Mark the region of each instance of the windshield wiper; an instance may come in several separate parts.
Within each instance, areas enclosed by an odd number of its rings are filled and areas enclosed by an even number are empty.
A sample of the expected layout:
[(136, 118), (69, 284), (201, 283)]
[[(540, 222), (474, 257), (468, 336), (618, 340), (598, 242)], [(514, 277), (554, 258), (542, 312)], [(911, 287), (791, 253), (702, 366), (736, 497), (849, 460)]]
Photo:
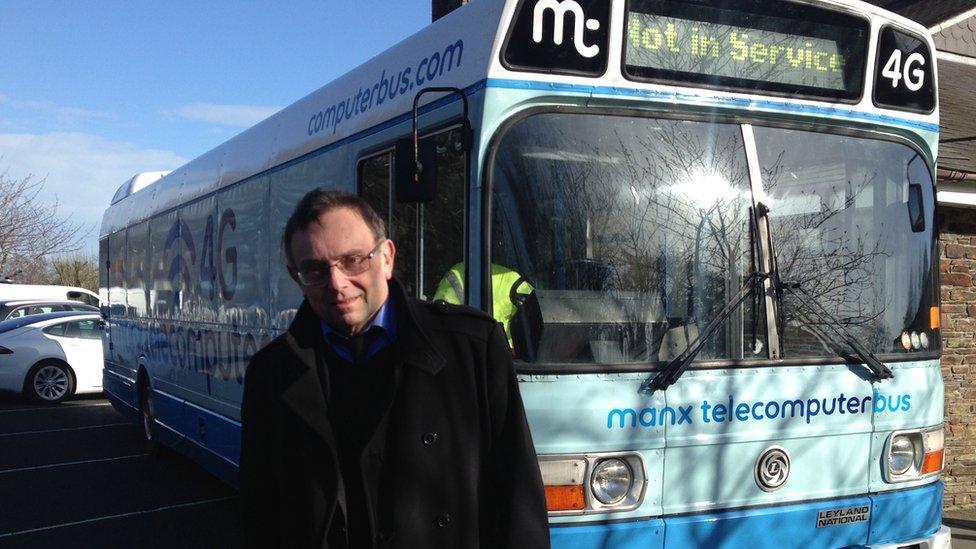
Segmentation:
[(802, 305), (811, 313), (822, 320), (826, 320), (826, 327), (847, 344), (873, 373), (877, 379), (889, 379), (894, 377), (892, 371), (880, 361), (877, 357), (861, 344), (841, 322), (840, 320), (804, 291), (799, 283), (779, 283), (777, 289), (788, 291)]
[(672, 360), (656, 375), (645, 380), (638, 391), (645, 393), (649, 393), (659, 389), (664, 390), (676, 382), (681, 375), (685, 372), (702, 349), (707, 340), (711, 337), (718, 328), (745, 299), (752, 292), (758, 290), (769, 275), (765, 273), (753, 273), (749, 274), (744, 285), (725, 305), (721, 311), (714, 317), (694, 341), (678, 356)]

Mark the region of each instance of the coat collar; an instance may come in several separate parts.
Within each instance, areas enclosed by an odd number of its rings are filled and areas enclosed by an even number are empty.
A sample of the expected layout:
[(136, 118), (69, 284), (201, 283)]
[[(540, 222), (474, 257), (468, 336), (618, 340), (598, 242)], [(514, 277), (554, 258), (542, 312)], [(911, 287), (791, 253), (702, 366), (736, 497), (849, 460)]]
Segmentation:
[(390, 298), (395, 300), (398, 313), (398, 324), (400, 331), (397, 338), (404, 338), (400, 341), (405, 364), (415, 367), (432, 375), (436, 375), (444, 366), (446, 361), (443, 355), (433, 343), (425, 328), (429, 323), (421, 320), (423, 316), (422, 305), (420, 301), (407, 297), (405, 290), (398, 280), (394, 279), (390, 281)]

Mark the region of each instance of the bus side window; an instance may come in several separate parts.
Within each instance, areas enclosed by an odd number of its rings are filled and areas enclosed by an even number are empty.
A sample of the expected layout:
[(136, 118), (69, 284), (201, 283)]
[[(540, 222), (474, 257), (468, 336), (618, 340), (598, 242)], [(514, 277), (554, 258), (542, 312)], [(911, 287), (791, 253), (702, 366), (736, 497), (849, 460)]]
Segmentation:
[(466, 155), (462, 148), (460, 130), (454, 129), (426, 138), (435, 140), (437, 151), (437, 195), (433, 202), (421, 205), (397, 203), (393, 195), (392, 180), (392, 151), (387, 151), (362, 160), (359, 165), (358, 181), (359, 193), (385, 219), (389, 236), (395, 243), (397, 250), (394, 274), (404, 285), (409, 295), (426, 300), (433, 299), (441, 281), (450, 270), (464, 259), (464, 228), (466, 177), (467, 166)]

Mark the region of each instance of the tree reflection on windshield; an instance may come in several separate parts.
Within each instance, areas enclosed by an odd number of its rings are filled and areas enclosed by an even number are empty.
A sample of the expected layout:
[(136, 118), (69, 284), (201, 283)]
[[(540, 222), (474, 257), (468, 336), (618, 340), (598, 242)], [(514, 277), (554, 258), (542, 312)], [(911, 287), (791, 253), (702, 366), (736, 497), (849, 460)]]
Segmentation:
[[(749, 217), (752, 198), (740, 125), (706, 122), (556, 113), (529, 115), (512, 125), (499, 142), (492, 168), (492, 262), (513, 270), (530, 281), (535, 291), (519, 300), (512, 326), (516, 355), (523, 360), (547, 363), (615, 363), (667, 361), (682, 352), (741, 286), (752, 269), (754, 252)], [(933, 196), (930, 173), (911, 148), (901, 144), (844, 136), (757, 127), (755, 131), (764, 190), (756, 199), (771, 209), (769, 216), (781, 278), (798, 285), (876, 353), (904, 352), (897, 346), (903, 329), (924, 329), (933, 300), (932, 265)], [(731, 314), (698, 357), (704, 360), (765, 358), (765, 311), (755, 294)], [(785, 295), (781, 325), (783, 353), (788, 357), (836, 357), (839, 345), (828, 337), (824, 318), (803, 317), (791, 296)], [(907, 204), (909, 182), (923, 188), (924, 219), (911, 220)]]
[[(900, 352), (900, 333), (907, 329), (927, 329), (928, 308), (932, 303), (932, 232), (913, 233), (907, 203), (909, 180), (914, 176), (923, 185), (929, 228), (934, 204), (931, 179), (926, 170), (909, 172), (918, 156), (911, 148), (895, 143), (790, 130), (759, 128), (755, 129), (763, 179), (764, 201), (769, 207), (781, 278), (794, 283), (841, 321), (872, 353)], [(788, 295), (784, 297), (783, 346), (786, 357), (830, 356), (837, 352), (838, 343), (825, 336), (825, 319), (801, 316), (802, 308)]]
[[(547, 349), (556, 361), (583, 362), (597, 360), (593, 346), (621, 348), (598, 353), (624, 362), (665, 360), (682, 348), (741, 285), (749, 270), (748, 210), (751, 200), (741, 133), (738, 126), (681, 121), (548, 114), (531, 117), (514, 126), (499, 147), (493, 173), (493, 262), (508, 265), (528, 277), (537, 290), (537, 341), (539, 360), (544, 360)], [(741, 358), (743, 354), (743, 311), (728, 321), (722, 336), (714, 338), (702, 355), (711, 358)], [(577, 342), (561, 348), (546, 342), (568, 339)]]

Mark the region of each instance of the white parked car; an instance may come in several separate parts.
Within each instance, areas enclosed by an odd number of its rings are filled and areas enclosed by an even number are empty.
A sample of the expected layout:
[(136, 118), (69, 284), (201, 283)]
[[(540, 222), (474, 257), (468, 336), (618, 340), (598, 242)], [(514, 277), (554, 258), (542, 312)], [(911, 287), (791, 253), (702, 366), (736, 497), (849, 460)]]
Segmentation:
[(29, 397), (44, 403), (57, 403), (74, 394), (101, 392), (103, 362), (101, 333), (103, 325), (99, 314), (64, 311), (23, 317), (0, 322), (0, 390), (22, 392)]
[(0, 321), (20, 317), (62, 311), (96, 312), (100, 311), (97, 307), (78, 301), (29, 300), (10, 300), (8, 301), (0, 300)]

